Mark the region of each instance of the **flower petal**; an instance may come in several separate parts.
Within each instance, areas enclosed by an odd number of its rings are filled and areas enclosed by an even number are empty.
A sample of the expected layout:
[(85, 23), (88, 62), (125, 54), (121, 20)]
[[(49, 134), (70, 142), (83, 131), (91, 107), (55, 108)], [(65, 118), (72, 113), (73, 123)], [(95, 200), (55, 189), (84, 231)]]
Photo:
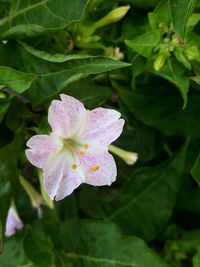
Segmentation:
[(28, 159), (33, 165), (39, 168), (43, 168), (44, 165), (50, 153), (54, 151), (60, 147), (62, 145), (57, 141), (59, 140), (50, 135), (35, 135), (28, 140), (27, 145), (30, 148), (25, 150), (25, 152)]
[(7, 218), (6, 221), (6, 229), (5, 234), (8, 238), (9, 237), (15, 234), (17, 230), (21, 229), (22, 227), (23, 229), (23, 223), (19, 217), (19, 216), (17, 212), (14, 207), (11, 206), (8, 212)]
[(104, 151), (95, 152), (90, 150), (82, 159), (81, 165), (84, 170), (85, 177), (85, 183), (92, 185), (97, 186), (109, 185), (116, 180), (117, 172), (116, 165), (113, 157), (108, 152), (104, 150)]
[(61, 97), (61, 101), (57, 100), (53, 100), (49, 108), (48, 117), (48, 121), (54, 133), (57, 134), (62, 137), (68, 137), (73, 134), (73, 133), (78, 126), (81, 121), (83, 115), (86, 111), (83, 104), (79, 101), (73, 97), (62, 94), (59, 96)]
[(73, 163), (72, 159), (68, 153), (59, 153), (54, 155), (53, 155), (49, 158), (44, 170), (44, 188), (46, 192), (50, 197), (52, 199), (60, 200), (69, 195), (82, 183), (82, 179), (81, 176), (78, 171), (72, 169), (72, 165)]
[(123, 119), (119, 119), (121, 114), (118, 112), (114, 110), (102, 108), (98, 108), (88, 112), (88, 114), (84, 129), (83, 130), (79, 136), (80, 140), (83, 142), (91, 144), (91, 143), (98, 146), (107, 146), (117, 139), (120, 135), (122, 132), (124, 121)]

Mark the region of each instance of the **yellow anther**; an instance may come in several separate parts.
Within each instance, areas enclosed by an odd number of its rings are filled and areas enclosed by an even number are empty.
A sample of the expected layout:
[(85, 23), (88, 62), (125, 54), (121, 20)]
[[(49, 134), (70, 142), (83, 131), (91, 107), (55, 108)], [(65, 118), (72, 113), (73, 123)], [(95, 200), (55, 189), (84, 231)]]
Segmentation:
[(86, 150), (87, 148), (88, 150), (89, 146), (88, 144), (84, 144), (83, 146)]
[(89, 173), (90, 171), (91, 173), (96, 171), (100, 169), (101, 168), (97, 165), (89, 169)]
[(80, 156), (84, 156), (85, 154), (85, 152), (84, 151), (80, 151), (79, 155), (80, 153)]
[(73, 170), (76, 170), (77, 166), (76, 164), (72, 164), (71, 166)]

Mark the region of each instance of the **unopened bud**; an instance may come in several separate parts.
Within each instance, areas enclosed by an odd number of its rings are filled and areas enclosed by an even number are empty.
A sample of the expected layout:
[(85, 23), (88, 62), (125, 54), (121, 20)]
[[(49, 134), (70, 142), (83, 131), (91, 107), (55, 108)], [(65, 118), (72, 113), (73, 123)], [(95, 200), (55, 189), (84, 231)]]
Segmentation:
[(8, 238), (9, 237), (15, 234), (17, 230), (21, 230), (19, 229), (23, 228), (23, 223), (20, 218), (17, 212), (14, 202), (13, 201), (8, 211), (8, 213), (6, 221), (6, 227), (5, 234)]
[(122, 19), (126, 14), (130, 8), (130, 6), (128, 5), (124, 6), (122, 6), (115, 9), (110, 12), (104, 17), (95, 23), (95, 27), (96, 29), (101, 27), (118, 21)]
[(109, 151), (113, 153), (125, 161), (128, 165), (132, 165), (136, 162), (138, 158), (138, 154), (134, 152), (127, 151), (112, 145), (109, 146)]
[(154, 68), (157, 72), (158, 71), (164, 66), (166, 60), (169, 56), (169, 51), (168, 47), (164, 46), (163, 45), (160, 49), (159, 53), (157, 57), (154, 62)]
[(184, 52), (186, 56), (189, 60), (195, 60), (199, 61), (199, 58), (200, 54), (197, 46), (188, 46), (190, 47), (186, 47), (184, 50)]
[(28, 195), (30, 199), (32, 206), (38, 210), (38, 214), (39, 216), (41, 215), (41, 211), (40, 208), (41, 204), (45, 203), (44, 202), (41, 196), (35, 189), (24, 177), (20, 175), (19, 178), (21, 184)]
[(1, 92), (0, 93), (0, 99), (5, 99), (6, 97), (5, 93)]

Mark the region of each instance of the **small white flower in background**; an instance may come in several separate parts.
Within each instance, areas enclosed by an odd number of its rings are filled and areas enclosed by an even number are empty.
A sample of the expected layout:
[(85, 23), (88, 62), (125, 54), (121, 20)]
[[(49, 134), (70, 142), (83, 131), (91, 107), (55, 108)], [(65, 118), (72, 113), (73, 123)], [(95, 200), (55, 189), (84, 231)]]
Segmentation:
[(48, 120), (53, 132), (49, 135), (35, 135), (28, 140), (27, 145), (30, 148), (26, 150), (26, 155), (30, 162), (37, 167), (43, 169), (44, 184), (44, 188), (47, 194), (53, 199), (60, 200), (73, 192), (81, 183), (85, 183), (97, 186), (109, 185), (116, 180), (117, 171), (115, 161), (108, 151), (108, 146), (119, 137), (122, 132), (124, 120), (120, 118), (121, 114), (114, 110), (103, 108), (97, 108), (90, 111), (85, 109), (84, 105), (76, 99), (67, 95), (61, 94), (61, 101), (57, 100), (53, 100), (49, 108), (48, 116)]
[(18, 214), (14, 204), (12, 204), (8, 211), (8, 213), (6, 221), (6, 229), (5, 234), (8, 238), (9, 237), (15, 234), (17, 230), (19, 230), (24, 227), (23, 223), (20, 218)]

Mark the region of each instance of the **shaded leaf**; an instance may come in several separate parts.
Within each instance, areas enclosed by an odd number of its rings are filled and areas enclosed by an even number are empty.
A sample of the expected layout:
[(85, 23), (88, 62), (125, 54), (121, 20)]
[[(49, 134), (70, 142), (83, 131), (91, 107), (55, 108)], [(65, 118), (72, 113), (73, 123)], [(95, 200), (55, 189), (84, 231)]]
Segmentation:
[(33, 81), (35, 80), (37, 76), (35, 74), (25, 73), (18, 71), (15, 70), (8, 67), (6, 67), (0, 66), (0, 86), (3, 86), (8, 87), (19, 93), (21, 93), (28, 89)]
[(191, 13), (194, 8), (194, 7), (196, 0), (168, 0), (169, 4), (169, 7), (171, 15), (172, 22), (174, 30), (178, 36), (178, 37), (182, 39), (182, 41), (184, 40), (186, 27), (187, 22)]
[(152, 51), (158, 44), (160, 40), (160, 36), (159, 31), (149, 31), (151, 32), (147, 32), (139, 36), (135, 39), (131, 40), (125, 40), (125, 44), (139, 54), (145, 57), (149, 57), (152, 53)]
[(75, 264), (75, 266), (92, 267), (96, 266), (97, 267), (123, 266), (132, 267), (145, 267), (147, 266), (162, 267), (170, 266), (160, 258), (151, 250), (147, 246), (142, 240), (136, 237), (123, 237), (117, 227), (113, 224), (100, 223), (87, 221), (71, 221), (63, 224), (61, 230), (61, 235), (64, 247), (66, 251), (65, 253), (66, 257), (72, 260)]
[(72, 23), (80, 20), (87, 4), (87, 0), (78, 0), (70, 1), (60, 0), (56, 1), (50, 0), (41, 0), (37, 1), (33, 0), (28, 1), (24, 0), (20, 0), (16, 2), (12, 1), (11, 9), (8, 16), (3, 19), (0, 24), (0, 31), (2, 38), (6, 38), (15, 37), (33, 36), (47, 32), (51, 30), (55, 30), (62, 29), (66, 27)]
[(189, 88), (189, 78), (187, 77), (185, 77), (185, 68), (177, 62), (175, 61), (171, 61), (171, 59), (169, 58), (163, 67), (158, 71), (155, 71), (150, 63), (148, 67), (147, 68), (148, 70), (153, 73), (166, 79), (176, 85), (180, 92), (182, 96), (184, 101), (183, 108), (186, 107), (187, 103), (187, 95)]
[(199, 153), (198, 157), (197, 157), (195, 162), (191, 170), (191, 173), (193, 177), (197, 182), (200, 186), (200, 155)]
[(200, 134), (200, 129), (199, 120), (200, 116), (199, 105), (200, 97), (197, 95), (190, 96), (189, 98), (187, 107), (183, 111), (180, 96), (176, 92), (174, 88), (170, 88), (168, 84), (168, 86), (157, 88), (146, 88), (143, 90), (131, 92), (127, 90), (120, 91), (120, 96), (122, 100), (127, 106), (132, 113), (141, 121), (147, 125), (152, 126), (158, 129), (164, 133), (168, 135), (177, 135), (186, 137), (189, 136), (192, 138), (199, 138)]
[(126, 234), (134, 234), (146, 240), (154, 239), (157, 236), (171, 216), (176, 199), (176, 196), (179, 190), (183, 171), (184, 168), (185, 156), (187, 149), (187, 143), (178, 153), (174, 158), (156, 167), (146, 167), (135, 170), (132, 176), (127, 182), (119, 195), (114, 198), (110, 204), (109, 201), (105, 207), (107, 210), (107, 220), (116, 222)]

